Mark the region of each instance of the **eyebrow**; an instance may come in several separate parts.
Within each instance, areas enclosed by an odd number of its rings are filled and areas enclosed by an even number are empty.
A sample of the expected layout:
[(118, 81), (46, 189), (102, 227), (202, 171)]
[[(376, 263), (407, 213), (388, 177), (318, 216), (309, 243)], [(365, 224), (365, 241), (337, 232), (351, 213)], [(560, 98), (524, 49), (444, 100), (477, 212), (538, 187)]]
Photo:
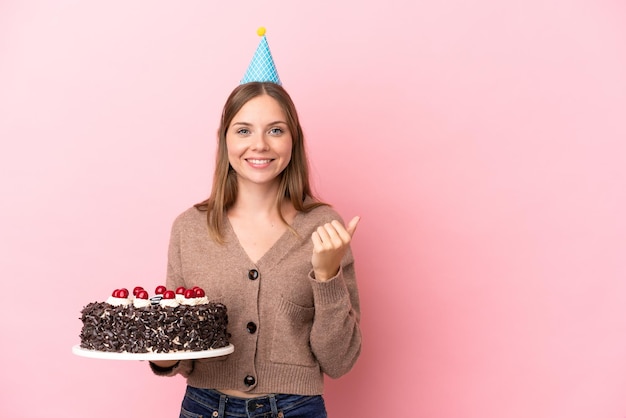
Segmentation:
[[(233, 126), (237, 125), (248, 126), (252, 126), (252, 124), (248, 122), (234, 122), (230, 125)], [(266, 125), (268, 126), (280, 124), (288, 125), (287, 124), (285, 121), (277, 120), (278, 121), (274, 121)]]

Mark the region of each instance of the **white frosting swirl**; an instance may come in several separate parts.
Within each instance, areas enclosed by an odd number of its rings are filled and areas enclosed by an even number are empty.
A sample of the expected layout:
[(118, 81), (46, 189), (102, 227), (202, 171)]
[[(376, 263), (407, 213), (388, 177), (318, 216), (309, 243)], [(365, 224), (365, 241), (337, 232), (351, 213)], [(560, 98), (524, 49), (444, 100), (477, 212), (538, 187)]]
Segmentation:
[(159, 302), (162, 307), (178, 307), (180, 304), (175, 298), (173, 299), (161, 299), (161, 301)]
[(182, 304), (190, 306), (194, 306), (208, 303), (208, 297), (204, 296), (205, 297), (193, 298), (186, 298), (180, 303)]
[(134, 298), (133, 303), (134, 307), (139, 308), (147, 307), (151, 305), (151, 303), (149, 299), (144, 299)]
[(111, 296), (107, 299), (107, 301), (106, 302), (111, 305), (114, 306), (127, 306), (132, 302), (127, 298), (119, 298)]

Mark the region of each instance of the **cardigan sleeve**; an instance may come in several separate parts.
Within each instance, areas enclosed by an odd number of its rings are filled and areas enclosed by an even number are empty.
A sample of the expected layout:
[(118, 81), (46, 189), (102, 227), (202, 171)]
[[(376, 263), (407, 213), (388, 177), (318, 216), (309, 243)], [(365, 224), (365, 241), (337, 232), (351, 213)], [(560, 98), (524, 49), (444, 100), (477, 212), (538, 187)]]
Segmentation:
[(159, 376), (164, 376), (168, 377), (173, 376), (180, 374), (186, 378), (192, 372), (194, 364), (193, 360), (182, 360), (173, 367), (165, 369), (161, 368), (150, 362), (149, 363), (151, 369), (153, 373)]
[(361, 348), (360, 313), (360, 305), (355, 273), (354, 262), (351, 251), (348, 251), (337, 275), (324, 282), (316, 280), (312, 271), (308, 274), (313, 290), (315, 309), (315, 314), (310, 336), (311, 349), (318, 361), (323, 372), (332, 378), (337, 378), (347, 373), (352, 368), (360, 354)]
[(183, 272), (181, 256), (182, 222), (182, 215), (174, 221), (171, 231), (168, 252), (167, 271), (166, 282), (165, 284), (168, 289), (175, 289), (180, 286), (184, 286)]

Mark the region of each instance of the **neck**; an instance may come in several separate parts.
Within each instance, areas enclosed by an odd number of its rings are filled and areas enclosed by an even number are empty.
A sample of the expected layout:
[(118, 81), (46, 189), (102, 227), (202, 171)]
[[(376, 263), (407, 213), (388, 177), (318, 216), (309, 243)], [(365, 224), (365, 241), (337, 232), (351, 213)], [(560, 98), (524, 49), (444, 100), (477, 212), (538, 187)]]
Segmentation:
[(230, 211), (231, 213), (235, 212), (239, 214), (243, 214), (259, 216), (275, 216), (279, 213), (276, 204), (276, 198), (278, 190), (278, 183), (265, 186), (263, 185), (255, 185), (239, 183), (237, 198)]

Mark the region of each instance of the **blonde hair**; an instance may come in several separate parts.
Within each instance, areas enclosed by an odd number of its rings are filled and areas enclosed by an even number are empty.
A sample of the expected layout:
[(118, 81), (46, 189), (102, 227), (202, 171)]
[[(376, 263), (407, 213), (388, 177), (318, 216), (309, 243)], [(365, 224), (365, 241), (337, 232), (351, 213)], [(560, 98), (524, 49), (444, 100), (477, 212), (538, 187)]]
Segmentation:
[[(198, 210), (207, 211), (207, 219), (210, 236), (217, 242), (224, 243), (223, 226), (224, 216), (236, 201), (238, 190), (236, 173), (229, 163), (226, 139), (228, 128), (234, 117), (249, 100), (262, 95), (268, 95), (276, 100), (285, 114), (288, 127), (292, 137), (292, 153), (290, 162), (279, 176), (279, 187), (276, 199), (276, 204), (281, 221), (295, 233), (285, 220), (281, 210), (283, 203), (287, 198), (298, 212), (308, 212), (317, 207), (325, 204), (314, 197), (310, 186), (308, 162), (304, 142), (304, 137), (295, 106), (290, 96), (282, 86), (273, 83), (263, 82), (251, 82), (239, 86), (232, 91), (224, 106), (218, 131), (218, 144), (212, 190), (208, 199), (195, 205)], [(305, 203), (305, 197), (309, 197), (313, 200)]]

